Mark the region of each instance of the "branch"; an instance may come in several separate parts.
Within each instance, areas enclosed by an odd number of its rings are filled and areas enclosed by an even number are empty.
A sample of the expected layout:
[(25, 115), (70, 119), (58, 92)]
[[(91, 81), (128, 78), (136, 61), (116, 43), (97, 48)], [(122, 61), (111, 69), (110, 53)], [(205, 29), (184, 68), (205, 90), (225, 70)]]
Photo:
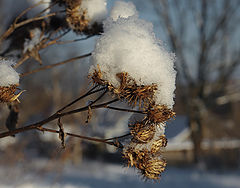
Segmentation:
[[(121, 136), (111, 138), (103, 139), (91, 137), (75, 134), (67, 132), (64, 133), (68, 136), (69, 136), (78, 138), (90, 141), (103, 143), (115, 146), (116, 147), (120, 147), (120, 145), (116, 144), (116, 142), (111, 142), (108, 140), (116, 140), (120, 138), (123, 138), (132, 134), (129, 133)], [(46, 132), (56, 133), (59, 134), (60, 131), (52, 129), (41, 127), (37, 127), (39, 128), (35, 128), (38, 130), (43, 132), (47, 131)]]
[(118, 107), (105, 106), (104, 108), (110, 109), (113, 110), (121, 111), (128, 112), (138, 113), (142, 114), (146, 114), (146, 112), (134, 110), (129, 109), (117, 108)]
[(90, 53), (80, 56), (75, 57), (61, 62), (55, 64), (49, 65), (44, 66), (37, 69), (35, 69), (31, 71), (24, 73), (20, 74), (20, 78), (21, 77), (27, 76), (34, 73), (39, 72), (43, 70), (51, 69), (51, 68), (61, 65), (72, 62), (76, 60), (81, 59), (86, 57), (91, 56), (91, 53)]
[[(30, 130), (32, 130), (42, 126), (43, 125), (48, 123), (54, 120), (64, 116), (73, 114), (85, 111), (89, 110), (88, 109), (89, 105), (78, 109), (63, 113), (59, 113), (57, 112), (51, 116), (43, 120), (33, 124), (28, 125), (24, 127), (19, 128), (12, 131), (8, 131), (6, 132), (0, 133), (0, 138), (2, 138), (23, 132)], [(118, 101), (120, 99), (116, 99), (100, 104), (91, 106), (91, 109), (96, 109), (101, 108), (110, 104)]]
[(49, 17), (54, 16), (58, 13), (50, 13), (50, 14), (38, 17), (31, 18), (26, 20), (19, 23), (15, 23), (15, 22), (11, 25), (7, 31), (0, 36), (0, 43), (10, 35), (12, 34), (14, 30), (22, 26), (35, 21), (42, 20)]
[(90, 35), (88, 36), (83, 38), (72, 40), (61, 41), (57, 41), (56, 44), (66, 44), (80, 41), (86, 40), (90, 38), (96, 36), (94, 35)]

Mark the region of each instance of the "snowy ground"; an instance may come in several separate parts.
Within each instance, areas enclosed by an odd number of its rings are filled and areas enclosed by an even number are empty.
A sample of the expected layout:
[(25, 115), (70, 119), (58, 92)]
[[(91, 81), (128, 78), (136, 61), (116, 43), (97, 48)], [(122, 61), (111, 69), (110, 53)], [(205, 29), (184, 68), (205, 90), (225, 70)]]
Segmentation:
[(134, 170), (125, 168), (119, 165), (94, 162), (85, 162), (80, 166), (64, 165), (66, 166), (57, 165), (57, 166), (45, 161), (39, 161), (25, 165), (19, 165), (12, 167), (0, 166), (0, 188), (67, 188), (125, 188), (129, 187), (134, 188), (134, 187), (141, 188), (155, 188), (159, 187), (170, 188), (175, 188), (179, 187), (188, 188), (240, 188), (240, 171), (209, 172), (187, 168), (181, 168), (181, 169), (169, 167), (163, 175), (160, 183), (145, 182), (138, 176), (136, 174)]

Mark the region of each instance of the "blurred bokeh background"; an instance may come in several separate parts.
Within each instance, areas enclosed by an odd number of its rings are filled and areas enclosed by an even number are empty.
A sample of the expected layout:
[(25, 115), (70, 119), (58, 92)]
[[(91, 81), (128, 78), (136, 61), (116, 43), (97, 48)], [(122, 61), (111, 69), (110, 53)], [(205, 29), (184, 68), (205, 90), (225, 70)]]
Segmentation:
[[(152, 23), (156, 35), (168, 49), (176, 54), (177, 58), (176, 66), (177, 74), (176, 104), (174, 108), (177, 114), (175, 120), (169, 121), (166, 131), (168, 142), (164, 155), (167, 160), (168, 165), (159, 183), (144, 182), (134, 169), (128, 169), (124, 164), (120, 152), (109, 146), (84, 141), (77, 138), (68, 138), (66, 142), (66, 148), (62, 150), (58, 135), (33, 131), (22, 133), (13, 137), (0, 138), (0, 187), (62, 187), (66, 188), (121, 187), (193, 187), (209, 187), (213, 188), (230, 187), (240, 187), (240, 78), (239, 74), (240, 46), (240, 0), (132, 0), (139, 12), (140, 17)], [(87, 77), (90, 65), (88, 57), (71, 63), (24, 77), (21, 81), (21, 88), (27, 90), (21, 97), (19, 120), (19, 126), (29, 124), (40, 120), (50, 115), (62, 106), (90, 88), (90, 82)], [(80, 134), (107, 138), (124, 134), (128, 131), (127, 123), (131, 114), (106, 110), (99, 110), (94, 112), (92, 120), (87, 124), (85, 122), (87, 114), (80, 114), (67, 117), (63, 120), (65, 128), (68, 132), (79, 132)], [(91, 52), (94, 48), (96, 37), (92, 37), (86, 40), (67, 44), (52, 46), (41, 51), (41, 57), (44, 64), (56, 63), (70, 58)], [(0, 30), (2, 34), (15, 17), (25, 9), (38, 1), (36, 0), (0, 0)], [(0, 103), (0, 131), (6, 131), (5, 122), (9, 112), (7, 105)], [(25, 66), (19, 68), (18, 72), (24, 72), (40, 66), (31, 59)], [(64, 36), (64, 41), (83, 37), (71, 32)], [(110, 10), (115, 1), (108, 0), (108, 9)], [(40, 10), (34, 9), (32, 14)], [(11, 52), (7, 55), (11, 58)]]

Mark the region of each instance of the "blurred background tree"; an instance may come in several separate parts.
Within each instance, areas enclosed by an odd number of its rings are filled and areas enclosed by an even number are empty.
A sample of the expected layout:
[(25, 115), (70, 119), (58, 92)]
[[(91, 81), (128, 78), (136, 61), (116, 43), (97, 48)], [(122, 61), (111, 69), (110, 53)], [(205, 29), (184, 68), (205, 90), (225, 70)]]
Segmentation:
[[(238, 79), (239, 69), (238, 69), (240, 53), (239, 35), (240, 31), (239, 25), (240, 17), (239, 11), (240, 5), (240, 1), (236, 0), (215, 0), (211, 1), (205, 0), (194, 1), (190, 0), (151, 0), (155, 11), (159, 17), (161, 30), (163, 33), (159, 34), (165, 37), (172, 50), (176, 53), (177, 59), (176, 67), (178, 71), (177, 104), (177, 108), (180, 106), (179, 110), (177, 110), (177, 114), (185, 113), (189, 120), (188, 125), (191, 131), (191, 138), (194, 145), (194, 162), (198, 163), (202, 155), (201, 143), (203, 139), (203, 130), (204, 126), (208, 126), (204, 121), (210, 118), (212, 113), (216, 113), (217, 110), (228, 103), (235, 102), (240, 98), (235, 96), (237, 93), (239, 97), (239, 90), (234, 91), (229, 95), (227, 88), (231, 82)], [(221, 130), (220, 125), (215, 124), (213, 131), (218, 129)]]

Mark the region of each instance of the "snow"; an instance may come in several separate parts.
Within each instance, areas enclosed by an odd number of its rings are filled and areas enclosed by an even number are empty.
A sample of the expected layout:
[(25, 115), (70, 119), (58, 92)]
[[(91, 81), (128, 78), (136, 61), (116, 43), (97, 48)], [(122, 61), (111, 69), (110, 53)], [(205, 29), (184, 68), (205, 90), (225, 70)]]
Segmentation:
[(116, 1), (113, 8), (112, 9), (110, 15), (110, 16), (115, 22), (119, 17), (122, 18), (127, 18), (131, 16), (135, 15), (137, 16), (138, 14), (135, 6), (132, 2)]
[(103, 21), (104, 18), (105, 20), (107, 13), (107, 6), (106, 8), (107, 3), (106, 0), (82, 0), (81, 4), (81, 8), (82, 10), (86, 10), (87, 12), (88, 17), (90, 21), (90, 24), (92, 24), (96, 22), (98, 23)]
[(157, 84), (158, 88), (155, 100), (157, 104), (165, 105), (169, 108), (172, 108), (174, 103), (173, 98), (174, 98), (175, 82), (176, 72), (174, 69), (175, 55), (166, 51), (160, 41), (154, 36), (152, 24), (140, 19), (136, 16), (132, 16), (127, 18), (120, 18), (115, 21), (109, 18), (104, 23), (104, 32), (97, 41), (92, 57), (92, 61), (93, 65), (90, 69), (90, 74), (97, 70), (98, 65), (102, 73), (103, 79), (111, 83), (115, 87), (119, 87), (119, 81), (116, 76), (117, 73), (126, 72), (128, 73), (130, 77), (134, 78), (138, 85), (148, 85)]
[(4, 166), (0, 166), (0, 174), (1, 188), (10, 188), (14, 187), (23, 188), (98, 188), (115, 188), (130, 187), (147, 188), (145, 187), (154, 188), (160, 187), (169, 188), (177, 188), (181, 187), (188, 188), (200, 188), (204, 187), (211, 188), (239, 188), (240, 182), (240, 170), (227, 170), (219, 172), (217, 171), (209, 171), (183, 167), (179, 168), (169, 167), (163, 174), (159, 183), (145, 182), (138, 176), (133, 168), (128, 168), (115, 164), (103, 163), (95, 161), (86, 161), (80, 165), (61, 164), (54, 162), (36, 160), (34, 161), (30, 161), (25, 164), (12, 165), (12, 168)]
[(44, 35), (43, 35), (41, 30), (39, 28), (35, 28), (35, 29), (30, 30), (31, 39), (25, 39), (24, 46), (23, 54), (24, 53), (28, 52), (26, 51), (30, 51), (38, 44), (39, 44), (44, 37)]
[(13, 65), (15, 62), (11, 60), (1, 59), (0, 60), (0, 86), (6, 86), (6, 87), (11, 85), (15, 85), (19, 83), (19, 74), (13, 69), (11, 65)]

